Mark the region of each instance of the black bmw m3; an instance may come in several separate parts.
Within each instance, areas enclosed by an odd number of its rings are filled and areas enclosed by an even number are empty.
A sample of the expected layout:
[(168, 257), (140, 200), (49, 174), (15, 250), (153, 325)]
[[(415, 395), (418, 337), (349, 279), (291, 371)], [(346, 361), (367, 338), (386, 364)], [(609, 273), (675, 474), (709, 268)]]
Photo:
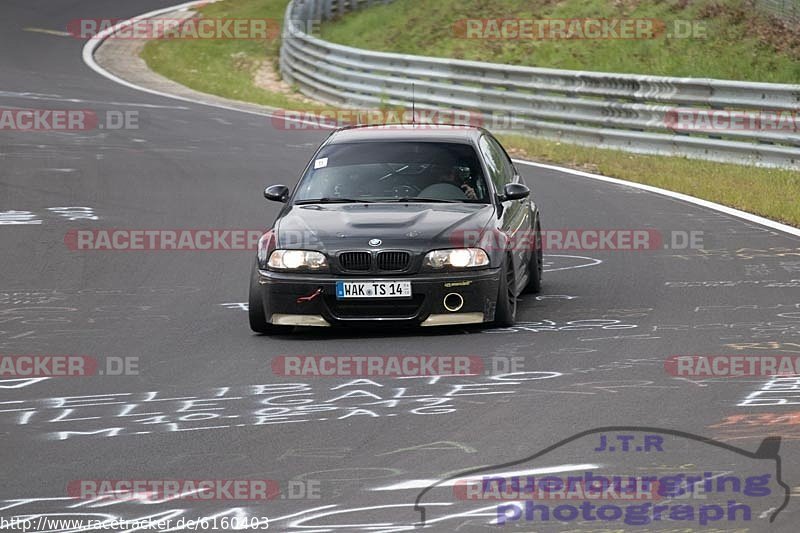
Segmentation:
[(281, 184), (268, 187), (264, 193), (267, 199), (285, 203), (271, 229), (261, 237), (249, 289), (249, 320), (253, 331), (266, 334), (288, 333), (294, 326), (336, 326), (382, 324), (427, 326), (488, 323), (506, 327), (514, 322), (520, 293), (540, 291), (542, 259), (539, 243), (539, 213), (528, 189), (505, 150), (489, 132), (478, 127), (406, 124), (352, 127), (336, 130), (319, 147), (293, 191)]

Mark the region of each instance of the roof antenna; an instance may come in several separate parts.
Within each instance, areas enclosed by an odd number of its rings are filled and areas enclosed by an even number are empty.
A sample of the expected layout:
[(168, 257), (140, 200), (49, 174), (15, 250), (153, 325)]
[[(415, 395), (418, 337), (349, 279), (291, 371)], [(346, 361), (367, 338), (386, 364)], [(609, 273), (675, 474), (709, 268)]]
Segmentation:
[(415, 83), (412, 82), (412, 125), (416, 125), (415, 104)]

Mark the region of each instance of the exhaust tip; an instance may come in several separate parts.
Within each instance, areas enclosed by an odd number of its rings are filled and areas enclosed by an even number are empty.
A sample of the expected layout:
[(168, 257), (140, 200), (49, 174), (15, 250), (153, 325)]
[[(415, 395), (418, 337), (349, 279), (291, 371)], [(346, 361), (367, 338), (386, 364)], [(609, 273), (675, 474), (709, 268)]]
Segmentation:
[(464, 303), (464, 299), (460, 294), (456, 293), (450, 293), (445, 296), (443, 300), (443, 304), (446, 310), (452, 312), (457, 312), (463, 307)]

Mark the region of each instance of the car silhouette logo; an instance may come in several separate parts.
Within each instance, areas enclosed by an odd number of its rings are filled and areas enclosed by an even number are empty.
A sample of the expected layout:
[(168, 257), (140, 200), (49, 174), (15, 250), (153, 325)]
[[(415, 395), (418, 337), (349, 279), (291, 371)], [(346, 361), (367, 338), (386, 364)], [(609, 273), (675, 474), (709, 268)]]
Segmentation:
[[(698, 502), (697, 522), (724, 521), (731, 525), (740, 519), (734, 514), (726, 514), (720, 502), (730, 510), (732, 504), (741, 504), (748, 509), (746, 520), (757, 517), (765, 525), (773, 523), (789, 503), (791, 489), (781, 477), (780, 436), (766, 436), (755, 452), (702, 436), (671, 429), (637, 426), (611, 426), (586, 430), (539, 450), (523, 459), (496, 465), (479, 467), (453, 474), (429, 484), (417, 496), (413, 508), (419, 513), (417, 527), (474, 516), (486, 517), (487, 524), (496, 525), (534, 523), (543, 524), (550, 521), (549, 506), (565, 512), (571, 500), (584, 501), (597, 497), (599, 482), (604, 492), (598, 499), (608, 498), (609, 490), (618, 492), (607, 505), (620, 505), (621, 512), (615, 519), (626, 525), (646, 525), (661, 519), (644, 515), (658, 507), (651, 502), (661, 499), (671, 504), (673, 499), (684, 497), (677, 516)], [(552, 521), (563, 523), (573, 522), (580, 513), (574, 512), (568, 517), (553, 512)], [(637, 483), (646, 478), (654, 487), (631, 494), (631, 485), (641, 488)], [(555, 468), (567, 473), (566, 484), (557, 474)], [(684, 465), (689, 449), (693, 463)], [(627, 489), (621, 489), (622, 479), (627, 479)], [(584, 457), (584, 462), (576, 464), (575, 457)]]
[(373, 247), (377, 247), (381, 245), (382, 244), (382, 240), (378, 239), (371, 239), (368, 244)]

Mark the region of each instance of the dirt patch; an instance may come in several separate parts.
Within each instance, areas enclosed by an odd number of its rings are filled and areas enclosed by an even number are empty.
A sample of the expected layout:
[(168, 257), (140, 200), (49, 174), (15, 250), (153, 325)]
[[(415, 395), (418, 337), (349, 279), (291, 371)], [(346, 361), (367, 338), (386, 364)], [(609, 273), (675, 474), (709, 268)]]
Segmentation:
[(291, 85), (280, 79), (279, 75), (271, 61), (262, 61), (259, 66), (255, 69), (254, 76), (254, 86), (273, 92), (284, 94), (292, 99), (300, 102), (314, 104), (316, 102), (304, 96), (293, 89)]
[(785, 54), (795, 60), (800, 60), (800, 34), (798, 31), (797, 24), (790, 21), (771, 16), (764, 20), (759, 18), (748, 20), (748, 32), (753, 35), (761, 42), (769, 46), (779, 53)]

